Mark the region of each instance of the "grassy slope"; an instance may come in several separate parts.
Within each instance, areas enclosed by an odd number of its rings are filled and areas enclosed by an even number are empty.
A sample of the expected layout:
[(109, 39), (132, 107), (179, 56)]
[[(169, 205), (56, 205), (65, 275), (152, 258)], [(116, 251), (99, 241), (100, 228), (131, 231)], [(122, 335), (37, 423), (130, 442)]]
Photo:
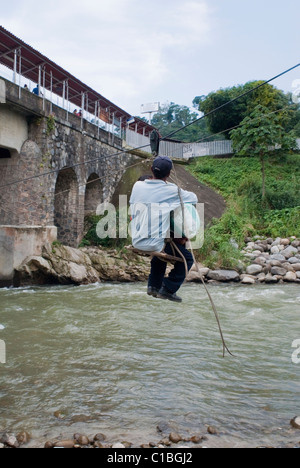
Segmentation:
[(206, 232), (205, 244), (199, 255), (202, 260), (211, 267), (235, 267), (240, 255), (232, 244), (233, 240), (242, 245), (245, 237), (258, 235), (268, 237), (277, 237), (300, 236), (300, 155), (288, 155), (284, 158), (272, 157), (267, 163), (267, 197), (263, 204), (262, 199), (262, 185), (261, 166), (258, 158), (239, 158), (225, 159), (199, 158), (190, 166), (190, 170), (201, 182), (210, 186), (221, 193), (228, 202), (228, 210), (219, 221), (215, 221)]

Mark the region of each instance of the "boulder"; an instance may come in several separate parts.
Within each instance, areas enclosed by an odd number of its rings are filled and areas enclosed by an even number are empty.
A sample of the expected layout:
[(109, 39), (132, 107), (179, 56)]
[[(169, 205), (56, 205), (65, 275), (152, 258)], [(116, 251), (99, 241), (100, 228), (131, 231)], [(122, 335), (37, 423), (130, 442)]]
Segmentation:
[(296, 257), (292, 257), (288, 259), (288, 262), (291, 264), (298, 264), (300, 262), (300, 258)]
[(169, 436), (170, 443), (171, 442), (176, 444), (183, 440), (181, 436), (178, 434), (174, 432), (172, 432)]
[(257, 275), (257, 278), (260, 283), (261, 283), (265, 282), (266, 276), (266, 274), (264, 273), (259, 273), (261, 274)]
[(272, 267), (271, 272), (272, 275), (274, 276), (278, 275), (276, 276), (285, 276), (287, 272), (288, 271), (284, 268), (275, 266), (276, 267)]
[(241, 280), (242, 284), (254, 284), (256, 283), (256, 279), (253, 279), (255, 278), (247, 275), (243, 275), (242, 282)]
[(249, 275), (256, 275), (260, 273), (262, 273), (263, 269), (264, 268), (260, 265), (254, 264), (252, 265), (251, 265), (247, 268), (246, 273)]
[(209, 268), (200, 268), (199, 271), (195, 270), (194, 269), (189, 272), (189, 274), (186, 279), (187, 282), (201, 282), (201, 277), (205, 278), (207, 275), (209, 271)]
[(274, 276), (270, 273), (266, 275), (265, 279), (265, 283), (270, 284), (274, 283), (278, 283), (279, 280), (277, 276)]
[(300, 429), (300, 417), (294, 417), (296, 418), (292, 419), (290, 423), (292, 427), (296, 429)]
[(257, 258), (256, 258), (254, 262), (254, 264), (257, 264), (263, 266), (265, 265), (267, 260), (266, 259), (266, 258), (261, 256)]
[(149, 275), (150, 265), (150, 258), (145, 258), (138, 257), (131, 252), (122, 251), (122, 254), (114, 250), (106, 250), (95, 247), (80, 249), (75, 249), (60, 245), (48, 245), (43, 248), (42, 256), (38, 257), (29, 257), (15, 270), (14, 283), (16, 287), (35, 285), (52, 284), (72, 284), (77, 285), (95, 283), (103, 281), (131, 282), (140, 281), (145, 281)]
[(291, 259), (290, 258), (295, 256), (298, 252), (298, 249), (294, 247), (290, 246), (289, 246), (280, 253), (287, 259)]
[(207, 276), (209, 279), (221, 282), (239, 281), (240, 277), (238, 273), (236, 271), (232, 270), (210, 270)]
[(63, 440), (61, 441), (56, 441), (53, 448), (59, 448), (70, 449), (74, 448), (75, 444), (75, 441), (73, 440)]
[(294, 282), (297, 281), (298, 277), (297, 279), (297, 274), (294, 272), (288, 272), (284, 277), (284, 281), (290, 282)]
[(275, 260), (281, 262), (281, 263), (286, 261), (286, 257), (284, 255), (280, 254), (274, 254), (276, 255), (271, 255), (270, 258), (270, 260)]

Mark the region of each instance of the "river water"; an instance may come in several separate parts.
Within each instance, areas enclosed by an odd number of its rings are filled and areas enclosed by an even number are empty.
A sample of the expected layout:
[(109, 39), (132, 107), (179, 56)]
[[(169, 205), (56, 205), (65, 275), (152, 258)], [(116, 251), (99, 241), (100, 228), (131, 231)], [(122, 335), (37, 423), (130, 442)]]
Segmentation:
[(146, 284), (110, 284), (106, 283), (79, 287), (61, 287), (0, 290), (0, 339), (6, 342), (6, 364), (0, 364), (0, 431), (18, 432), (24, 429), (33, 435), (32, 445), (38, 446), (61, 434), (66, 437), (78, 432), (89, 434), (104, 433), (111, 442), (129, 441), (135, 444), (159, 441), (162, 436), (157, 431), (158, 425), (167, 433), (174, 430), (185, 436), (206, 433), (208, 425), (216, 426), (219, 436), (210, 436), (204, 444), (209, 447), (276, 446), (290, 442), (300, 442), (300, 432), (290, 427), (289, 421), (300, 412), (300, 364), (292, 363), (292, 343), (300, 337), (300, 290), (298, 285), (266, 286), (222, 286), (210, 287), (219, 312), (228, 344), (235, 357), (222, 358), (222, 350), (216, 324), (205, 292), (200, 285), (186, 285), (180, 290), (185, 303), (180, 305), (149, 298), (145, 293)]

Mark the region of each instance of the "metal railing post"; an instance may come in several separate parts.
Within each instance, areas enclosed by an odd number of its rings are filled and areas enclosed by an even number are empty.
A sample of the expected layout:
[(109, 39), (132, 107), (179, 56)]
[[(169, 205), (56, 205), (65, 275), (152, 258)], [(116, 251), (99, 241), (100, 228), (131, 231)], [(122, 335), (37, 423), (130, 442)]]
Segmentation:
[(14, 52), (14, 62), (13, 77), (13, 81), (15, 85), (17, 82), (17, 63), (18, 53), (18, 49), (15, 49)]
[(85, 100), (85, 93), (83, 92), (81, 92), (82, 97), (81, 102), (81, 129), (83, 129), (83, 121), (84, 117), (83, 116), (84, 112)]

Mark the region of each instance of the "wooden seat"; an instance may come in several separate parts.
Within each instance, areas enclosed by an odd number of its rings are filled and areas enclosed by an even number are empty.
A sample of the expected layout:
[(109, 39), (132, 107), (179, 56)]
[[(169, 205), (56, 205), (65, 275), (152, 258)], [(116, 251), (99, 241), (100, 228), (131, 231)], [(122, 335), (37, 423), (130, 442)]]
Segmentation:
[(183, 263), (183, 259), (179, 257), (169, 255), (163, 252), (152, 252), (142, 251), (133, 247), (134, 246), (130, 246), (128, 249), (137, 255), (145, 257), (152, 257), (150, 258), (156, 257), (165, 262), (173, 264), (179, 262)]

